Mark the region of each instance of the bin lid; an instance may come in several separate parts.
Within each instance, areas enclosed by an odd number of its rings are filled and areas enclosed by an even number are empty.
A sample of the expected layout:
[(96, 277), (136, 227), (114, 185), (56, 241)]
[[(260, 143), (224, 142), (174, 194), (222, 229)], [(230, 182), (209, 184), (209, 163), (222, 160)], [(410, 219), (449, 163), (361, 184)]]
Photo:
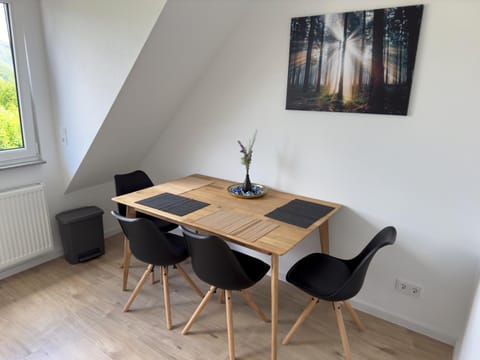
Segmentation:
[(103, 215), (104, 211), (96, 206), (86, 206), (88, 207), (83, 207), (62, 212), (56, 215), (57, 221), (63, 224), (67, 224), (85, 220), (95, 217)]

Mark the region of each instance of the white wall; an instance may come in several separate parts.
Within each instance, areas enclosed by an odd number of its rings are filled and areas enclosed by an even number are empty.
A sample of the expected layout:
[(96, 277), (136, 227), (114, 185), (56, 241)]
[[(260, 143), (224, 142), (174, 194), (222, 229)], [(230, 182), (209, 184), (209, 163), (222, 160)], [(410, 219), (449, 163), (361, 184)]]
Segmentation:
[(107, 0), (98, 1), (90, 0), (41, 0), (52, 84), (53, 102), (58, 121), (54, 139), (59, 143), (66, 129), (67, 141), (62, 144), (61, 157), (66, 186), (77, 170), (112, 105), (166, 1), (162, 0), (121, 1)]
[(144, 46), (90, 147), (68, 187), (68, 191), (111, 180), (112, 174), (126, 172), (137, 168), (150, 149), (157, 141), (164, 127), (183, 104), (185, 98), (214, 57), (245, 11), (245, 1), (233, 0), (172, 0), (165, 5)]
[[(480, 130), (477, 113), (480, 53), (476, 23), (480, 7), (477, 1), (426, 1), (409, 111), (407, 117), (340, 113), (285, 111), (290, 17), (393, 6), (410, 5), (410, 1), (285, 1), (264, 0), (251, 2), (251, 10), (211, 63), (209, 69), (162, 134), (142, 166), (159, 182), (196, 172), (242, 181), (244, 174), (236, 139), (247, 140), (258, 129), (251, 171), (252, 180), (275, 188), (344, 204), (345, 208), (331, 221), (331, 253), (341, 257), (349, 257), (357, 253), (378, 230), (387, 225), (395, 225), (398, 231), (397, 244), (381, 251), (373, 261), (362, 292), (355, 299), (355, 306), (452, 344), (460, 335), (469, 305), (475, 267), (480, 255), (478, 209), (480, 201), (478, 155), (480, 147), (477, 137)], [(318, 234), (312, 234), (303, 244), (281, 259), (281, 273), (285, 273), (294, 260), (318, 248)], [(423, 286), (421, 298), (416, 299), (405, 296), (393, 290), (396, 277)]]
[[(83, 190), (64, 195), (64, 185), (62, 168), (55, 140), (55, 123), (53, 115), (45, 50), (45, 44), (43, 35), (41, 14), (39, 2), (35, 0), (14, 0), (14, 10), (23, 11), (26, 29), (26, 33), (32, 80), (32, 95), (35, 105), (38, 133), (42, 156), (46, 163), (39, 165), (0, 170), (0, 190), (42, 182), (45, 183), (45, 189), (50, 218), (55, 239), (55, 250), (39, 262), (62, 254), (62, 248), (58, 233), (58, 228), (54, 216), (59, 212), (81, 206), (93, 205), (98, 206), (106, 212), (115, 207), (111, 199), (114, 193), (113, 183), (108, 183)], [(104, 217), (104, 230), (108, 235), (118, 231), (117, 225), (107, 213)], [(16, 268), (1, 273), (0, 278), (39, 263), (35, 260)]]

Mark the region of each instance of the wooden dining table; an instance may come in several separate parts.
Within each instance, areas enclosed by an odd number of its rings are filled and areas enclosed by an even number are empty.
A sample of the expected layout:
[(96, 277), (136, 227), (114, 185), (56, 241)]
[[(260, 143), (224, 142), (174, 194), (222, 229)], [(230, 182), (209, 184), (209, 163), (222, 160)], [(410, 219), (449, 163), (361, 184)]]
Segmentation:
[[(342, 208), (339, 204), (266, 188), (264, 196), (252, 199), (235, 197), (227, 190), (235, 182), (198, 174), (188, 176), (123, 195), (114, 197), (113, 201), (127, 206), (127, 216), (134, 217), (137, 211), (174, 223), (196, 229), (201, 232), (216, 235), (228, 241), (271, 256), (271, 360), (277, 359), (278, 293), (279, 258), (288, 252), (314, 231), (319, 231), (321, 251), (325, 253), (329, 253), (329, 233), (328, 220)], [(165, 194), (180, 196), (203, 206), (186, 214), (167, 211), (154, 206), (156, 198)], [(323, 207), (329, 211), (317, 218), (307, 215), (309, 221), (305, 222), (301, 214), (292, 214), (291, 206), (299, 203), (311, 208)], [(125, 259), (129, 258), (128, 241), (125, 241)], [(124, 260), (124, 270), (128, 276), (129, 261)], [(280, 213), (281, 221), (274, 217)]]

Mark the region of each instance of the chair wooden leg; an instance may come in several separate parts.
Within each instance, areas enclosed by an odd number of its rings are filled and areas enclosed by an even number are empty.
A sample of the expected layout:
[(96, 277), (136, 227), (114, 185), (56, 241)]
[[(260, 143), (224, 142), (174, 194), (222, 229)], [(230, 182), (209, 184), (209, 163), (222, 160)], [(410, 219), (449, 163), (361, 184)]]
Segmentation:
[(125, 238), (124, 236), (124, 248), (123, 269), (123, 283), (122, 287), (123, 291), (127, 291), (127, 286), (129, 271), (131, 252), (129, 245), (129, 241), (126, 236)]
[(126, 248), (128, 243), (128, 239), (124, 234), (123, 239), (123, 255), (122, 262), (120, 266), (120, 268), (124, 268), (126, 252)]
[(203, 294), (192, 280), (184, 270), (179, 264), (174, 265), (181, 275), (185, 280), (200, 297), (203, 298)]
[(217, 287), (211, 286), (209, 290), (197, 308), (188, 322), (185, 326), (182, 331), (182, 334), (185, 335), (189, 330), (198, 316), (206, 305), (215, 292)]
[(346, 300), (343, 302), (345, 307), (349, 313), (353, 320), (356, 324), (360, 331), (364, 331), (366, 329), (365, 326), (356, 312), (351, 305), (348, 300)]
[(241, 290), (241, 292), (244, 297), (249, 305), (255, 312), (258, 316), (259, 318), (265, 322), (268, 322), (264, 314), (258, 306), (254, 301), (250, 294), (247, 290)]
[(299, 328), (300, 326), (305, 320), (314, 307), (319, 301), (319, 299), (314, 297), (312, 297), (312, 298), (307, 305), (297, 320), (288, 333), (284, 338), (282, 342), (283, 345), (287, 345), (291, 338)]
[(155, 284), (155, 269), (153, 269), (151, 275), (151, 283), (154, 284)]
[(170, 304), (169, 292), (168, 281), (168, 270), (167, 266), (161, 266), (162, 277), (164, 293), (164, 302), (166, 321), (166, 326), (169, 331), (172, 327), (171, 313)]
[(234, 342), (233, 325), (232, 308), (231, 291), (229, 290), (225, 290), (226, 315), (227, 325), (228, 342), (229, 358), (230, 360), (234, 360), (235, 358)]
[(145, 271), (135, 288), (127, 302), (123, 309), (124, 312), (127, 312), (137, 295), (140, 290), (144, 284), (153, 268), (153, 265), (150, 264)]
[(344, 351), (344, 356), (346, 360), (351, 360), (351, 357), (350, 348), (347, 335), (343, 318), (341, 310), (341, 303), (339, 302), (333, 302), (333, 306), (335, 311), (337, 322), (338, 327), (342, 344)]
[(220, 303), (224, 303), (225, 301), (225, 291), (224, 289), (220, 289), (219, 295), (218, 298), (218, 302)]

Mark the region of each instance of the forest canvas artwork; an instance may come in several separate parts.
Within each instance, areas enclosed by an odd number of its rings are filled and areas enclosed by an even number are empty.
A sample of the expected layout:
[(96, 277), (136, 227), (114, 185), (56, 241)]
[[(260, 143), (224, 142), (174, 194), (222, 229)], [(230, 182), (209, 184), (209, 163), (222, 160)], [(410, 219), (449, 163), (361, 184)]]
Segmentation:
[(368, 113), (406, 115), (408, 107), (417, 47), (423, 9), (423, 5), (409, 6), (292, 18), (291, 28), (286, 109), (343, 112)]

